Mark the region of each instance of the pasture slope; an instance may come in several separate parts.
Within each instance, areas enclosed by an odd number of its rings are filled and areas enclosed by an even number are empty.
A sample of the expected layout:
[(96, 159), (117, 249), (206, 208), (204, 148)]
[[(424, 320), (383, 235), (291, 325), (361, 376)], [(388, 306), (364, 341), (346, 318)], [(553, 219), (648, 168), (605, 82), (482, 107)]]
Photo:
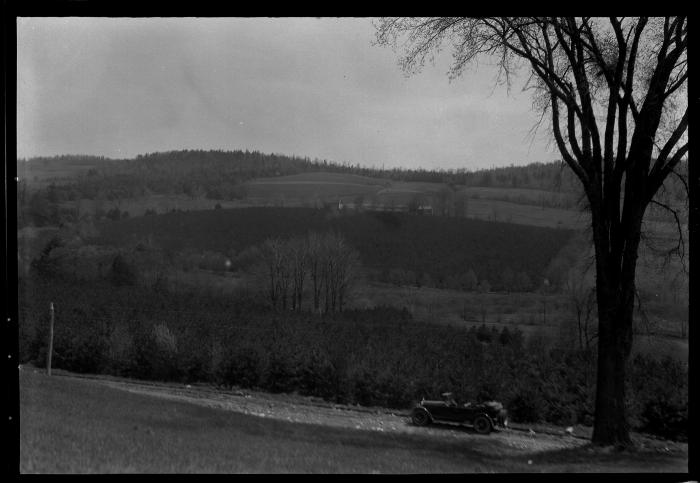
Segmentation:
[[(451, 210), (457, 203), (464, 208), (463, 217), (547, 227), (576, 229), (586, 225), (588, 219), (577, 207), (577, 200), (572, 193), (537, 189), (489, 187), (462, 187), (450, 188), (446, 183), (399, 181), (341, 173), (325, 172), (311, 172), (294, 175), (258, 178), (245, 183), (247, 196), (245, 201), (253, 205), (270, 205), (291, 207), (308, 206), (320, 206), (324, 203), (336, 204), (340, 201), (353, 204), (360, 202), (368, 205), (390, 207), (406, 206), (413, 200), (419, 200), (423, 203), (435, 205), (443, 197)], [(455, 197), (467, 198), (459, 202)]]
[(583, 437), (563, 436), (563, 428), (539, 429), (535, 437), (514, 428), (484, 436), (453, 426), (413, 428), (405, 416), (377, 408), (357, 408), (326, 404), (307, 398), (238, 391), (220, 392), (208, 387), (153, 383), (147, 384), (116, 378), (75, 375), (58, 370), (52, 378), (32, 366), (22, 366), (19, 372), (20, 394), (20, 451), (19, 470), (21, 474), (54, 473), (398, 473), (599, 472), (674, 473), (678, 475), (658, 475), (658, 481), (687, 477), (688, 465), (687, 444), (654, 440), (634, 434), (635, 449), (619, 452), (606, 448), (592, 448)]
[(286, 237), (304, 235), (310, 231), (338, 231), (359, 251), (364, 266), (378, 270), (398, 268), (411, 271), (419, 276), (424, 273), (440, 283), (450, 277), (461, 276), (471, 268), (480, 280), (488, 280), (493, 288), (497, 285), (504, 270), (508, 268), (515, 273), (525, 273), (534, 287), (540, 283), (550, 262), (574, 234), (571, 230), (555, 229), (488, 221), (391, 213), (332, 214), (327, 211), (310, 208), (246, 208), (173, 213), (103, 223), (99, 226), (100, 234), (92, 243), (124, 247), (145, 241), (159, 248), (179, 252), (185, 250), (217, 252), (232, 257), (270, 237)]

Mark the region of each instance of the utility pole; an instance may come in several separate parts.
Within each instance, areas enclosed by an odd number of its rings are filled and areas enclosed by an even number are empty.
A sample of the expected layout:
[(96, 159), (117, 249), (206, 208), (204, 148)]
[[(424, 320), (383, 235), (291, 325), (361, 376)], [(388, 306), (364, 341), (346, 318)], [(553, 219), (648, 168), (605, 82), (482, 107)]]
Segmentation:
[(54, 306), (52, 301), (50, 304), (50, 323), (49, 340), (49, 344), (47, 358), (47, 372), (50, 377), (51, 375), (52, 356), (53, 348), (54, 323)]
[(543, 317), (543, 325), (546, 325), (546, 300), (544, 300), (542, 301), (543, 313), (542, 311)]

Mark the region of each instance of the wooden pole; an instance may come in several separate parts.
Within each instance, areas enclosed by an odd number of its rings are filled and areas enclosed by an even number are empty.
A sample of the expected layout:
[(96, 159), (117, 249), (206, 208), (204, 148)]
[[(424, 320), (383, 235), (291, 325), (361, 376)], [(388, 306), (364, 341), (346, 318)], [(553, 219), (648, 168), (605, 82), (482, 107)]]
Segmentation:
[(543, 309), (543, 325), (546, 325), (546, 300), (544, 300), (542, 301)]
[(50, 325), (49, 340), (49, 344), (47, 358), (47, 372), (50, 377), (51, 375), (52, 356), (53, 348), (54, 321), (54, 306), (52, 302), (50, 304)]

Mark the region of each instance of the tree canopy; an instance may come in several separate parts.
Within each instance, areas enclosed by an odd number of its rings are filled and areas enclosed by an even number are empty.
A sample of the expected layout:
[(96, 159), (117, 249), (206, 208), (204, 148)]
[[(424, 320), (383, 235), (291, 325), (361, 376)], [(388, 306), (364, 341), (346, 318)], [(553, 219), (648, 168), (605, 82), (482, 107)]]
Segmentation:
[(664, 181), (675, 169), (688, 152), (687, 51), (687, 17), (648, 18), (534, 17), (433, 17), (411, 18), (381, 18), (376, 25), (378, 45), (401, 46), (400, 66), (408, 73), (416, 72), (446, 44), (452, 47), (453, 61), (449, 74), (452, 78), (461, 75), (467, 65), (480, 58), (495, 59), (499, 67), (499, 79), (509, 85), (514, 70), (524, 65), (530, 70), (526, 86), (533, 91), (534, 104), (551, 123), (551, 131), (562, 158), (581, 182), (591, 215), (591, 228), (596, 258), (596, 292), (598, 312), (598, 359), (596, 413), (593, 442), (626, 445), (631, 443), (626, 417), (625, 375), (632, 344), (636, 268), (644, 214), (650, 203), (670, 208), (654, 198)]

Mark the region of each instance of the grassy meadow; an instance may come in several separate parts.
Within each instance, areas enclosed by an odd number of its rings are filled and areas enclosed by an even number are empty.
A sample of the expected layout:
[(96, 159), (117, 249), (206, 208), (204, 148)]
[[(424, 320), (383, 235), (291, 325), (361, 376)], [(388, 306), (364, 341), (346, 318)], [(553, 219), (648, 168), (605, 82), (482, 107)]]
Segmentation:
[(687, 459), (680, 455), (668, 456), (658, 453), (592, 454), (585, 449), (539, 452), (515, 451), (503, 442), (481, 437), (467, 443), (461, 440), (427, 438), (416, 435), (395, 434), (295, 423), (259, 417), (132, 393), (85, 380), (56, 375), (51, 377), (26, 365), (19, 373), (20, 393), (20, 453), (19, 470), (21, 474), (54, 473), (451, 473), (571, 471), (628, 471), (687, 472)]
[(28, 370), (20, 371), (21, 419), (20, 442), (20, 473), (366, 473), (374, 472), (391, 473), (466, 472), (525, 470), (527, 463), (522, 461), (504, 462), (450, 442), (427, 442), (419, 438), (285, 422), (135, 394), (74, 379), (48, 376)]

